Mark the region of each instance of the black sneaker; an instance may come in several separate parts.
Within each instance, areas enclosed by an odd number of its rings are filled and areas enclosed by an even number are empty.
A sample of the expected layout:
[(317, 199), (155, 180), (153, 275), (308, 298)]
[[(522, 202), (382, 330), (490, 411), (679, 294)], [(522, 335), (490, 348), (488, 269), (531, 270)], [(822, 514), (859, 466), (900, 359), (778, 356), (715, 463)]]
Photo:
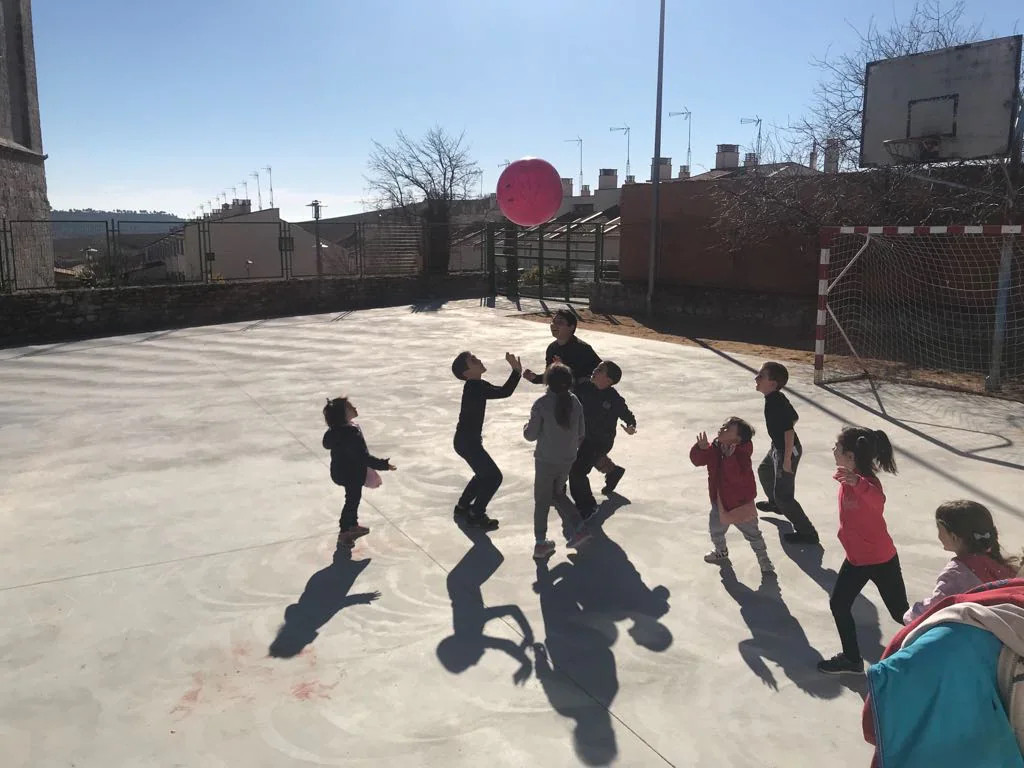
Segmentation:
[(496, 530), (499, 526), (499, 521), (486, 515), (486, 513), (474, 513), (467, 516), (466, 525), (488, 531)]
[(602, 494), (607, 496), (613, 492), (621, 480), (625, 473), (625, 468), (617, 466), (610, 471), (606, 477), (606, 483), (602, 490)]
[(774, 504), (768, 501), (758, 501), (755, 506), (759, 510), (765, 512), (770, 512), (775, 513), (779, 512), (779, 508)]
[(828, 675), (838, 675), (847, 674), (864, 675), (863, 661), (853, 661), (846, 657), (844, 654), (840, 653), (827, 660), (818, 663), (817, 668), (820, 673)]
[(458, 523), (464, 523), (470, 515), (470, 511), (468, 507), (465, 507), (457, 503), (453, 512), (453, 519)]
[(816, 532), (791, 532), (783, 535), (784, 541), (791, 544), (804, 545), (819, 545), (820, 541), (819, 536)]

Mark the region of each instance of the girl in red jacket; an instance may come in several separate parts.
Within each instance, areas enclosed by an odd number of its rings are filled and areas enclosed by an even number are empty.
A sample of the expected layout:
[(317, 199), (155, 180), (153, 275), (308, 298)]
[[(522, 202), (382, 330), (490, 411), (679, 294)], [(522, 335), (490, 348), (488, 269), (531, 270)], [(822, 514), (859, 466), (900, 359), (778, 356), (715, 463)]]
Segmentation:
[(840, 520), (838, 537), (846, 554), (831, 595), (830, 606), (842, 642), (842, 653), (818, 664), (818, 670), (825, 674), (864, 674), (863, 662), (860, 654), (852, 610), (854, 601), (869, 581), (875, 584), (890, 615), (900, 624), (909, 606), (898, 555), (884, 520), (885, 495), (876, 474), (879, 469), (895, 474), (897, 470), (890, 440), (883, 431), (849, 426), (841, 431), (833, 450), (837, 468), (834, 477), (840, 484), (839, 493)]
[(753, 429), (748, 422), (733, 416), (722, 425), (714, 442), (709, 444), (706, 433), (701, 432), (690, 452), (690, 459), (694, 466), (707, 466), (709, 493), (712, 505), (709, 517), (709, 530), (714, 549), (705, 556), (705, 562), (721, 565), (729, 560), (725, 535), (730, 525), (736, 525), (755, 552), (763, 575), (772, 575), (776, 572), (767, 552), (767, 547), (759, 527), (754, 501), (758, 492), (751, 462)]

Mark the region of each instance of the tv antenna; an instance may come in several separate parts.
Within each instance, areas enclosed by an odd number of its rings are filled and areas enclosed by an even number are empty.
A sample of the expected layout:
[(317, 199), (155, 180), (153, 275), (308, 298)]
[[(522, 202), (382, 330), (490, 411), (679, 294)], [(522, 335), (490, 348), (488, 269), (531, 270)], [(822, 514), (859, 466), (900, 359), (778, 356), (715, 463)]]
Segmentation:
[(262, 210), (262, 199), (260, 181), (259, 174), (258, 170), (251, 173), (250, 176), (256, 180), (257, 188), (258, 206), (258, 210)]
[(579, 172), (580, 186), (579, 193), (582, 194), (583, 182), (584, 178), (583, 171), (583, 141), (581, 137), (577, 136), (577, 138), (565, 140), (568, 143), (574, 143), (578, 144), (579, 150)]
[(244, 199), (249, 200), (248, 184), (247, 180), (243, 179), (240, 183), (242, 185), (244, 193)]
[(752, 118), (742, 118), (740, 122), (743, 124), (756, 124), (757, 130), (756, 148), (755, 149), (757, 157), (757, 161), (760, 165), (761, 159), (761, 141), (762, 137), (761, 130), (762, 120), (758, 115)]
[(270, 204), (270, 208), (274, 208), (273, 186), (272, 179), (272, 170), (269, 165), (263, 168), (267, 173), (268, 177), (269, 189)]
[(630, 174), (630, 136), (631, 128), (627, 125), (620, 127), (611, 127), (610, 132), (622, 132), (625, 134), (627, 145), (627, 154), (625, 170), (625, 175), (627, 178)]
[(692, 113), (685, 105), (683, 111), (671, 112), (667, 113), (669, 117), (678, 116), (683, 116), (688, 124), (687, 157), (687, 161), (686, 162), (687, 168), (692, 170), (691, 161), (691, 156), (692, 118)]

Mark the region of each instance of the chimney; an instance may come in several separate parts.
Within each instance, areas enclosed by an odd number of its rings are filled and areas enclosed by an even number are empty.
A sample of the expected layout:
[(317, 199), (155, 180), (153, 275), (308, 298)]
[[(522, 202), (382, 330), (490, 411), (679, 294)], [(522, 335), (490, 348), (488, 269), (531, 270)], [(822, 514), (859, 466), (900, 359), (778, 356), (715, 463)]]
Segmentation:
[(688, 165), (680, 165), (679, 169), (678, 178), (681, 179), (690, 179), (690, 169)]
[(652, 167), (657, 166), (659, 180), (670, 180), (672, 168), (671, 158), (661, 157), (663, 158), (652, 158)]
[(739, 167), (739, 145), (733, 144), (721, 144), (717, 146), (715, 170), (727, 170)]
[(840, 139), (834, 138), (829, 138), (825, 140), (824, 155), (824, 173), (837, 174), (839, 171), (840, 158), (842, 143)]
[(625, 184), (635, 184), (635, 175), (627, 175), (625, 178)]
[(758, 157), (756, 153), (746, 153), (744, 159), (744, 167), (748, 168), (752, 168), (758, 166)]
[(581, 188), (581, 197), (587, 197), (591, 196), (591, 192), (590, 185), (584, 184)]
[(818, 159), (818, 145), (816, 139), (812, 143), (812, 147), (810, 155), (809, 163), (809, 167), (813, 170), (817, 171)]
[(562, 185), (563, 197), (573, 197), (573, 178), (562, 178), (561, 181)]
[(617, 169), (600, 169), (599, 173), (598, 190), (612, 189), (616, 189), (618, 185)]

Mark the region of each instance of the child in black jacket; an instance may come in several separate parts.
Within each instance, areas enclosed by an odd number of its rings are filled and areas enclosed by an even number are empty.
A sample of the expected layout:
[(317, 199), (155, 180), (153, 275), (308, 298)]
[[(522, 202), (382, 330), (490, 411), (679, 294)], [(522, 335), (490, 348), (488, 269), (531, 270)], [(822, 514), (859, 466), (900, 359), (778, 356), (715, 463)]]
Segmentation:
[(368, 478), (368, 470), (392, 471), (396, 469), (388, 459), (377, 458), (370, 455), (360, 427), (352, 421), (359, 413), (347, 397), (328, 399), (322, 412), (328, 428), (323, 437), (322, 446), (331, 451), (330, 473), (333, 482), (345, 488), (346, 497), (340, 519), (339, 548), (353, 546), (354, 540), (369, 533), (369, 529), (358, 524), (358, 507), (361, 499), (362, 489)]

